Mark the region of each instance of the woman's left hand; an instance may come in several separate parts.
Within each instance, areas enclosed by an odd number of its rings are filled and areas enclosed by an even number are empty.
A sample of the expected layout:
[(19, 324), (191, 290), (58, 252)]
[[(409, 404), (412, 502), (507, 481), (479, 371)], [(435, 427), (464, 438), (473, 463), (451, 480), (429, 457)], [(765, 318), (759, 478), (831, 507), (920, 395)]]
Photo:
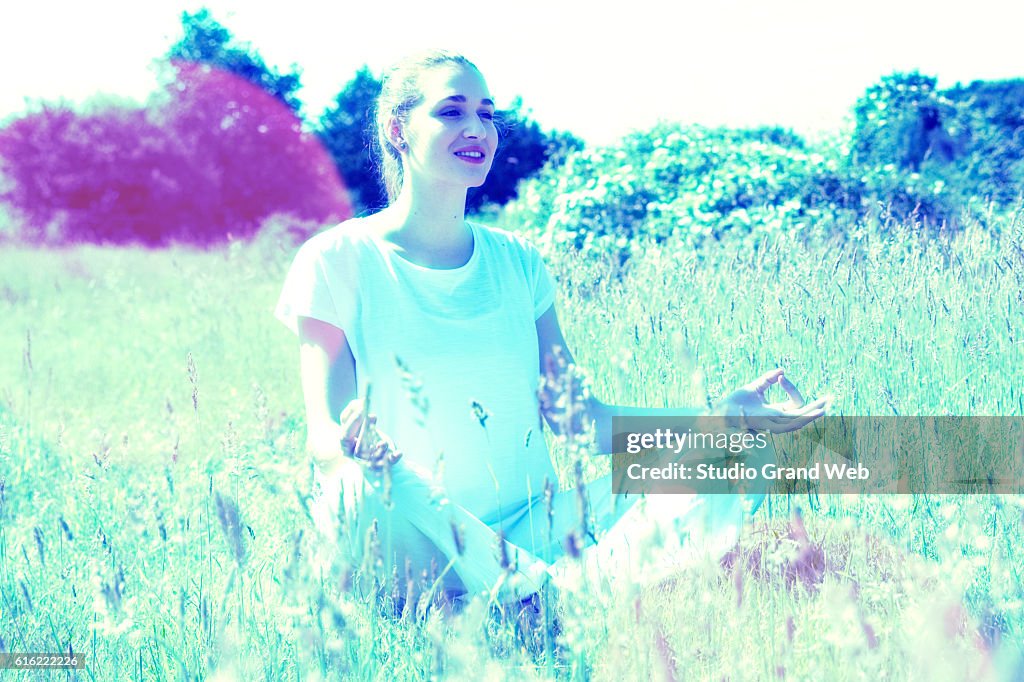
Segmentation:
[[(714, 408), (714, 415), (725, 416), (727, 427), (764, 430), (774, 433), (783, 433), (797, 430), (825, 414), (825, 410), (829, 402), (829, 398), (823, 398), (807, 404), (793, 383), (785, 377), (783, 369), (778, 368), (765, 374), (730, 394)], [(778, 384), (788, 395), (788, 400), (772, 403), (766, 401), (766, 391), (774, 384)]]

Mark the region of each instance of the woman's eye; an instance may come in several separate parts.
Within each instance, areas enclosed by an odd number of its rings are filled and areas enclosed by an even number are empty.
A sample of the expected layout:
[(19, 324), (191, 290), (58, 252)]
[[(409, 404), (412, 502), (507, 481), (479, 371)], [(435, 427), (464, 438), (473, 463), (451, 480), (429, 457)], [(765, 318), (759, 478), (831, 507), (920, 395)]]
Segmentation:
[(441, 112), (440, 116), (448, 117), (452, 117), (459, 116), (461, 112), (456, 109), (449, 109)]
[(485, 119), (486, 120), (493, 120), (494, 116), (492, 112), (485, 111), (481, 112), (480, 113), (481, 118)]

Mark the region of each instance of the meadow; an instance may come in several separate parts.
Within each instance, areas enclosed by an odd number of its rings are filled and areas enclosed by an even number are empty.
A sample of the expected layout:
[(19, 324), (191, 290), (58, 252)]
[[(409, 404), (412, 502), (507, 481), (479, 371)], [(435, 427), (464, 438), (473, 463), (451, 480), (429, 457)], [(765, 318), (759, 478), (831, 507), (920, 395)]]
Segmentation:
[[(549, 592), (539, 639), (517, 624), (515, 616), (479, 600), (450, 615), (440, 608), (389, 616), (375, 600), (329, 583), (310, 563), (320, 541), (307, 513), (312, 473), (302, 450), (304, 429), (295, 340), (271, 315), (294, 245), (276, 232), (214, 250), (4, 246), (0, 295), (0, 650), (84, 653), (86, 670), (47, 673), (53, 679), (649, 679), (1019, 679), (1023, 674), (1024, 496), (830, 496), (774, 494), (753, 518), (726, 559), (695, 560), (665, 579), (615, 587), (591, 577)], [(702, 405), (775, 365), (785, 367), (806, 395), (835, 394), (834, 410), (843, 414), (1021, 414), (1024, 355), (1024, 223), (1019, 212), (941, 236), (879, 214), (863, 218), (842, 234), (786, 230), (757, 241), (724, 238), (695, 249), (686, 240), (632, 238), (627, 259), (591, 250), (584, 257), (503, 215), (497, 222), (536, 238), (560, 286), (559, 313), (566, 336), (597, 394), (607, 401), (653, 406)], [(573, 452), (554, 443), (563, 486), (572, 485)], [(583, 461), (588, 478), (607, 471), (607, 458)]]

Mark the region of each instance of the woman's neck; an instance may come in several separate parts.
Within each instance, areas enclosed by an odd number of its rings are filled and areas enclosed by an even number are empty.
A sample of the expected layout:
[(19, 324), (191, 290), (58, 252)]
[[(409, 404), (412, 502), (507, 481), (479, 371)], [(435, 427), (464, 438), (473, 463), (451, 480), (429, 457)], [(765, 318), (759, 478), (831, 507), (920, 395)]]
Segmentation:
[(378, 215), (385, 220), (379, 225), (382, 236), (412, 251), (421, 251), (426, 256), (460, 251), (471, 245), (472, 238), (465, 221), (466, 190), (453, 191), (449, 189), (416, 187), (409, 183), (404, 185), (397, 199)]

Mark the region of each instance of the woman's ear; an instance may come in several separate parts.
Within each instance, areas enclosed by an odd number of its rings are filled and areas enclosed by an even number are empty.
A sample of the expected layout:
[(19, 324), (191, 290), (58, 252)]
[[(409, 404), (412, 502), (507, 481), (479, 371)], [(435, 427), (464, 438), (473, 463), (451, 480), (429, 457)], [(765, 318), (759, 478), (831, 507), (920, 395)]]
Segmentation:
[(388, 125), (388, 134), (389, 140), (396, 150), (403, 151), (406, 149), (407, 145), (402, 132), (402, 128), (400, 122), (396, 117), (392, 117)]

